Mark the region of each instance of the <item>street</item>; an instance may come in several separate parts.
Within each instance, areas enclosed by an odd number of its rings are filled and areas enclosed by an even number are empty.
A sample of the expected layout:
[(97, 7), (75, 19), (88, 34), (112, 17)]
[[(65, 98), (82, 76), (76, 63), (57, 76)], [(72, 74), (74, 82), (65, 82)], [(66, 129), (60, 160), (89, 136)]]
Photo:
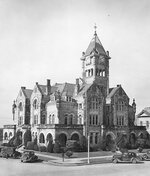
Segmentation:
[(81, 166), (66, 166), (57, 166), (51, 165), (47, 163), (21, 163), (19, 159), (8, 159), (0, 158), (0, 169), (1, 167), (0, 175), (3, 176), (51, 176), (49, 175), (56, 176), (75, 176), (79, 175), (84, 176), (98, 176), (102, 175), (103, 176), (107, 175), (114, 176), (129, 176), (133, 175), (140, 176), (149, 176), (150, 174), (150, 161), (146, 161), (142, 163), (136, 164), (123, 164), (125, 163), (115, 164), (110, 163), (104, 164), (89, 165)]

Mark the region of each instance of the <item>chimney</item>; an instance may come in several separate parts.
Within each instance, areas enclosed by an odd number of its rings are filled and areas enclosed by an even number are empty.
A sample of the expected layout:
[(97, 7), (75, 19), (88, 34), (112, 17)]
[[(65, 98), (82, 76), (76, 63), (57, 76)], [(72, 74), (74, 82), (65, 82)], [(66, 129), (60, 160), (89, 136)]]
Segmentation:
[(25, 89), (27, 88), (22, 86), (21, 89)]
[(121, 84), (118, 84), (117, 87), (121, 87)]
[(50, 79), (47, 79), (47, 95), (50, 95), (51, 91), (51, 88)]

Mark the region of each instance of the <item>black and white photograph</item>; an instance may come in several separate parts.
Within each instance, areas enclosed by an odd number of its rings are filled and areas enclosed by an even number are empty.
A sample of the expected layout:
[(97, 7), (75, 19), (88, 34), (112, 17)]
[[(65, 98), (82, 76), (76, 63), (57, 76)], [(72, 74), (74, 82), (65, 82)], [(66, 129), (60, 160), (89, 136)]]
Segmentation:
[(150, 176), (150, 171), (150, 59), (150, 0), (87, 0), (0, 0), (0, 176), (114, 176)]

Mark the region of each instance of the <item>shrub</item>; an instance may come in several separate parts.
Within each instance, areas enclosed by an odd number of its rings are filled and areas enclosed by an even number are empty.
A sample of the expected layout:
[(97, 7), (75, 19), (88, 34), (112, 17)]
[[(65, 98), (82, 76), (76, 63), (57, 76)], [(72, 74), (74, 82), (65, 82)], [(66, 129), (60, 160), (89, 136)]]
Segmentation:
[(31, 133), (31, 131), (29, 130), (27, 130), (24, 135), (24, 142), (25, 148), (27, 146), (27, 142), (32, 140)]
[(13, 142), (13, 145), (16, 147), (20, 145), (21, 143), (22, 145), (22, 133), (19, 129), (15, 135), (15, 138)]
[(60, 145), (58, 141), (56, 141), (53, 148), (53, 152), (56, 153), (60, 153), (61, 151)]
[(84, 135), (81, 139), (81, 151), (86, 152), (87, 152), (87, 147), (88, 143), (87, 145), (87, 140), (85, 136)]
[(80, 143), (75, 140), (68, 140), (66, 143), (66, 147), (68, 151), (70, 148), (71, 151), (78, 152), (82, 150), (81, 145), (79, 144)]
[(30, 150), (34, 150), (34, 142), (29, 141), (28, 140), (26, 149)]
[(39, 148), (37, 144), (34, 144), (34, 150), (37, 151), (39, 150)]
[(53, 146), (54, 148), (53, 141), (49, 141), (49, 142), (46, 149), (48, 153), (49, 152), (52, 153), (53, 151)]
[(42, 152), (46, 152), (46, 147), (44, 146), (39, 146), (39, 151)]
[(65, 154), (66, 156), (70, 158), (73, 154), (74, 153), (70, 150), (68, 150)]

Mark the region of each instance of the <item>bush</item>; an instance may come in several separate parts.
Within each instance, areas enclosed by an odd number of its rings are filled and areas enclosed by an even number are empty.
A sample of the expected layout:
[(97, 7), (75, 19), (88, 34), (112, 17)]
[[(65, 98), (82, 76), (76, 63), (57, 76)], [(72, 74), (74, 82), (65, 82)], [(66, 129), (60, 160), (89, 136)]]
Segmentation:
[(36, 151), (40, 150), (39, 149), (37, 144), (34, 144), (34, 150)]
[(34, 142), (29, 141), (28, 140), (26, 149), (30, 150), (34, 150)]
[(53, 148), (53, 152), (56, 153), (60, 153), (61, 151), (60, 145), (59, 142), (56, 141)]
[(15, 138), (13, 142), (13, 145), (16, 147), (20, 145), (21, 143), (22, 145), (22, 133), (19, 129), (15, 135)]
[(39, 151), (42, 152), (46, 152), (46, 147), (44, 146), (39, 146)]
[(24, 135), (24, 142), (25, 148), (27, 146), (27, 142), (32, 140), (31, 133), (31, 131), (30, 130), (26, 130), (25, 134)]
[(53, 151), (53, 146), (54, 148), (53, 141), (49, 141), (49, 142), (46, 149), (48, 153), (49, 152), (52, 153)]
[(68, 150), (65, 154), (66, 156), (70, 158), (73, 154), (74, 153), (70, 150)]
[(76, 152), (80, 152), (82, 149), (80, 144), (78, 144), (80, 143), (75, 140), (69, 140), (66, 142), (66, 146), (67, 150), (70, 150)]

